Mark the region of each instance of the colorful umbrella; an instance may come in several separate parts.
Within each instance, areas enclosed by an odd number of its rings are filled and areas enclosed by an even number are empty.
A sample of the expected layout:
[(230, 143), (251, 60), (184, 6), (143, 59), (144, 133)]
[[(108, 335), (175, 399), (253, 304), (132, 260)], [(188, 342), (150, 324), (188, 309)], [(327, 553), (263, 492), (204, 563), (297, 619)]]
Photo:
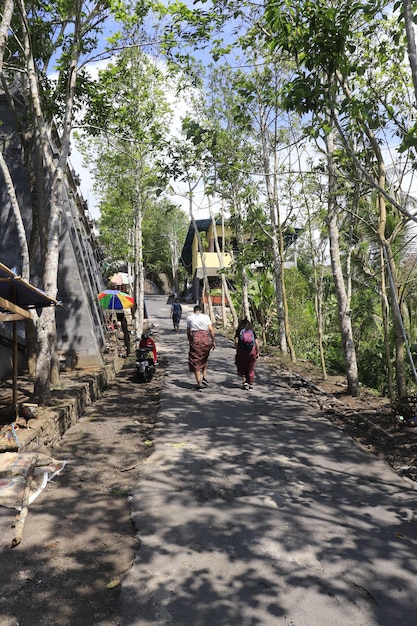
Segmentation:
[(102, 308), (110, 310), (116, 310), (120, 311), (124, 309), (128, 309), (134, 307), (134, 298), (128, 294), (117, 290), (105, 290), (98, 295), (99, 304)]
[(110, 283), (116, 285), (128, 285), (133, 283), (133, 279), (127, 273), (123, 272), (119, 272), (110, 277)]

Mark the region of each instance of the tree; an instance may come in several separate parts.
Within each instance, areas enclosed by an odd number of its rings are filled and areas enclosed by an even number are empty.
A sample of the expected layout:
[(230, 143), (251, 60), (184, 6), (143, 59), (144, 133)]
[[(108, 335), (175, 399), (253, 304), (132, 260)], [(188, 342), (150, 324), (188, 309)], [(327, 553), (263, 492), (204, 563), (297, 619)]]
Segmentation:
[[(331, 239), (333, 274), (336, 280), (343, 345), (345, 346), (348, 385), (352, 392), (357, 393), (357, 381), (348, 379), (356, 376), (357, 368), (352, 360), (354, 354), (353, 335), (350, 321), (346, 315), (349, 311), (339, 261), (337, 213), (335, 213), (337, 193), (334, 157), (334, 135), (338, 134), (349, 157), (356, 166), (356, 175), (361, 176), (378, 191), (380, 219), (378, 232), (390, 266), (392, 294), (393, 300), (397, 299), (395, 280), (396, 273), (385, 230), (385, 204), (387, 199), (405, 215), (412, 216), (390, 196), (386, 185), (385, 166), (380, 143), (382, 139), (375, 134), (396, 118), (393, 107), (395, 100), (376, 91), (369, 79), (376, 77), (373, 69), (374, 59), (386, 53), (389, 46), (385, 45), (382, 52), (373, 49), (373, 58), (368, 52), (366, 45), (370, 42), (370, 38), (383, 23), (376, 20), (380, 8), (378, 3), (370, 3), (365, 7), (360, 3), (311, 3), (307, 1), (294, 6), (292, 2), (281, 2), (279, 6), (270, 2), (266, 14), (266, 21), (270, 31), (268, 39), (273, 47), (281, 47), (292, 55), (298, 62), (298, 68), (293, 79), (286, 87), (287, 105), (302, 114), (312, 113), (317, 124), (315, 128), (327, 142), (329, 182), (329, 231)], [(397, 361), (396, 371), (398, 392), (400, 396), (405, 392), (402, 339), (398, 314), (392, 309), (394, 324), (396, 329)], [(360, 38), (351, 25), (361, 19)], [(396, 54), (401, 58), (401, 51), (390, 49), (392, 56)], [(386, 115), (382, 112), (381, 101), (387, 105)], [(361, 154), (354, 148), (358, 144), (364, 147)], [(384, 35), (387, 42), (391, 33), (385, 29)], [(369, 161), (370, 150), (374, 161)], [(353, 91), (349, 85), (350, 81), (354, 86)]]
[[(136, 336), (140, 336), (143, 324), (144, 298), (144, 270), (143, 225), (146, 213), (153, 204), (159, 187), (159, 173), (156, 156), (160, 157), (166, 143), (171, 113), (167, 99), (168, 81), (162, 65), (156, 59), (142, 51), (140, 31), (134, 23), (131, 29), (127, 28), (123, 38), (124, 49), (99, 75), (99, 93), (89, 111), (86, 119), (92, 134), (100, 138), (95, 146), (96, 175), (100, 185), (107, 176), (104, 188), (111, 193), (107, 197), (103, 195), (107, 209), (107, 215), (117, 214), (119, 207), (115, 194), (121, 196), (125, 214), (126, 224), (131, 226), (133, 239), (129, 240), (130, 229), (125, 232), (126, 255), (132, 263), (134, 270), (134, 294), (137, 305), (134, 314), (134, 325)], [(102, 167), (103, 158), (110, 163), (115, 160), (118, 174), (115, 180), (114, 172)], [(128, 247), (132, 250), (129, 256)]]
[[(104, 0), (89, 2), (76, 1), (69, 3), (60, 0), (53, 5), (36, 2), (29, 4), (18, 1), (5, 3), (1, 25), (2, 49), (2, 86), (15, 117), (15, 122), (32, 186), (32, 232), (26, 233), (26, 240), (31, 242), (29, 248), (30, 264), (42, 263), (42, 287), (52, 298), (56, 298), (59, 255), (59, 235), (62, 201), (72, 128), (78, 96), (77, 83), (82, 65), (96, 45), (96, 36), (102, 22), (108, 14), (111, 3)], [(55, 354), (56, 334), (54, 309), (46, 309), (37, 323), (37, 357), (34, 386), (34, 399), (46, 404), (50, 397), (50, 381), (59, 374)], [(48, 80), (46, 74), (52, 57), (58, 69), (58, 79), (54, 82)], [(22, 255), (26, 264), (25, 244), (22, 239)], [(28, 277), (31, 272), (26, 266), (21, 273)], [(37, 248), (31, 244), (37, 240)]]
[(180, 293), (182, 282), (181, 271), (179, 264), (182, 245), (188, 229), (188, 221), (187, 216), (183, 209), (174, 204), (166, 197), (162, 196), (148, 207), (144, 217), (143, 233), (144, 249), (144, 261), (146, 272), (157, 283), (161, 274), (166, 274), (170, 282), (174, 286), (176, 293)]

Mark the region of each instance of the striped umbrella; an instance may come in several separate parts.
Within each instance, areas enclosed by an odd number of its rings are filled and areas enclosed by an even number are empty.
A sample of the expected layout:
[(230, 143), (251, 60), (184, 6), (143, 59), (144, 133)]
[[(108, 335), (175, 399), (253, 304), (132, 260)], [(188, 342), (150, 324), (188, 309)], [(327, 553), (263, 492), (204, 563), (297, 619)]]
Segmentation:
[(99, 304), (103, 308), (109, 310), (121, 311), (124, 309), (131, 309), (134, 305), (134, 298), (128, 294), (124, 292), (117, 290), (112, 290), (108, 289), (110, 290), (105, 290), (98, 295)]

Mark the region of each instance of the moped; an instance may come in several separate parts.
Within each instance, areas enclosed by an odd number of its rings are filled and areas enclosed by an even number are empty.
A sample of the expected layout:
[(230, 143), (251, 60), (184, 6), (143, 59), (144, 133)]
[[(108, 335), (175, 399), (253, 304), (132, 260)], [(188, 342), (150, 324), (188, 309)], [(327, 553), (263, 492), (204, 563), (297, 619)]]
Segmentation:
[(152, 351), (145, 347), (146, 348), (138, 348), (136, 351), (136, 361), (135, 366), (138, 377), (140, 381), (146, 382), (150, 382), (155, 372), (155, 367), (153, 359), (153, 355)]

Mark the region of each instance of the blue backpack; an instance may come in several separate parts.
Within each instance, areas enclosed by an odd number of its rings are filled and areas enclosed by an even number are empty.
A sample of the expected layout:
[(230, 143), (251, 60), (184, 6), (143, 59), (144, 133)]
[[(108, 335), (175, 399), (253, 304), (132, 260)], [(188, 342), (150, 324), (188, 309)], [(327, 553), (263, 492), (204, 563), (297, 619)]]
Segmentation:
[(253, 331), (250, 329), (245, 329), (245, 328), (240, 331), (239, 338), (241, 347), (246, 350), (250, 351), (253, 347), (255, 344), (255, 337)]

